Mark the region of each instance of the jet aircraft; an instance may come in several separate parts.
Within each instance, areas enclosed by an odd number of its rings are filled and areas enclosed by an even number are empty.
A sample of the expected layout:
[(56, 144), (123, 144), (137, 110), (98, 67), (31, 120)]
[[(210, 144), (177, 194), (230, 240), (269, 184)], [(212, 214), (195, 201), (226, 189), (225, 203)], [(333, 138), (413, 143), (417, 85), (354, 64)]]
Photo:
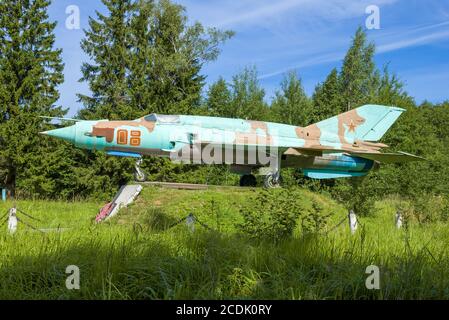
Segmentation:
[(137, 158), (135, 179), (143, 182), (146, 178), (139, 165), (143, 156), (167, 157), (174, 161), (201, 164), (230, 164), (231, 171), (241, 175), (240, 186), (256, 186), (256, 174), (264, 175), (264, 185), (269, 188), (279, 186), (281, 181), (280, 170), (283, 166), (297, 168), (307, 177), (315, 179), (332, 179), (366, 176), (370, 170), (378, 168), (380, 163), (393, 163), (423, 160), (423, 158), (403, 152), (393, 152), (383, 153), (379, 150), (388, 146), (379, 141), (405, 110), (400, 108), (377, 105), (365, 105), (305, 127), (268, 122), (229, 118), (183, 115), (169, 115), (151, 114), (135, 120), (112, 121), (106, 120), (90, 121), (74, 119), (61, 119), (75, 121), (74, 125), (43, 132), (43, 134), (65, 140), (80, 148), (103, 151), (112, 156)]

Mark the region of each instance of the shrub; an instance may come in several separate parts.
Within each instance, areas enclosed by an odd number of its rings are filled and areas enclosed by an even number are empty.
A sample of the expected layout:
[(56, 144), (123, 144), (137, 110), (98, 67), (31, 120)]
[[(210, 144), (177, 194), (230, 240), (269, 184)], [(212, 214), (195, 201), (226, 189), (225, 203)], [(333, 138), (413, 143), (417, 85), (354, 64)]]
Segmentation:
[(238, 225), (238, 228), (244, 233), (255, 239), (265, 239), (277, 241), (291, 236), (296, 226), (297, 221), (301, 214), (305, 211), (301, 204), (304, 200), (298, 189), (263, 189), (257, 191), (250, 201), (240, 209), (244, 222)]
[(420, 223), (429, 223), (441, 221), (445, 223), (448, 219), (449, 211), (449, 200), (441, 196), (437, 196), (425, 194), (416, 198), (414, 202), (414, 215)]
[(176, 219), (168, 215), (164, 212), (162, 208), (156, 207), (151, 207), (146, 210), (142, 216), (139, 221), (146, 229), (158, 232), (163, 231), (167, 229), (172, 225), (178, 221)]
[(373, 185), (375, 184), (375, 178), (369, 177), (353, 178), (349, 180), (337, 181), (335, 187), (331, 189), (332, 196), (338, 201), (340, 202), (349, 210), (353, 209), (356, 214), (363, 216), (370, 215), (373, 211), (376, 199)]
[(317, 233), (324, 229), (325, 226), (327, 225), (328, 219), (331, 215), (330, 213), (325, 213), (323, 205), (319, 202), (315, 200), (312, 203), (311, 209), (304, 212), (303, 217), (301, 223), (302, 232), (308, 234), (313, 233)]

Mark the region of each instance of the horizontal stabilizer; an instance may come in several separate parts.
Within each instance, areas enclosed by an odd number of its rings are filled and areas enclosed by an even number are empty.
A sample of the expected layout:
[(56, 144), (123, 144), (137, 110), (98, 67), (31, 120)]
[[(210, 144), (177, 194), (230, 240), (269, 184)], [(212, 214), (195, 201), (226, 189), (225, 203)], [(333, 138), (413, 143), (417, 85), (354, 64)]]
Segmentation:
[(352, 156), (355, 156), (383, 163), (401, 163), (413, 161), (422, 161), (427, 159), (407, 153), (403, 152), (398, 152), (396, 153), (351, 153)]

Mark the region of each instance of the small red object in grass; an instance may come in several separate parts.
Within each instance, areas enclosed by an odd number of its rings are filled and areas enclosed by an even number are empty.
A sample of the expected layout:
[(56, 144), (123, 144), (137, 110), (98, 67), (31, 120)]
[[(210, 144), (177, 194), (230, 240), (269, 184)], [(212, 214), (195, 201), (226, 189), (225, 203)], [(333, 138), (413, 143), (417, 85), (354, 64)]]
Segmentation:
[(96, 222), (100, 222), (107, 218), (112, 210), (113, 205), (112, 201), (111, 203), (108, 203), (104, 206), (102, 208), (99, 213), (96, 217)]

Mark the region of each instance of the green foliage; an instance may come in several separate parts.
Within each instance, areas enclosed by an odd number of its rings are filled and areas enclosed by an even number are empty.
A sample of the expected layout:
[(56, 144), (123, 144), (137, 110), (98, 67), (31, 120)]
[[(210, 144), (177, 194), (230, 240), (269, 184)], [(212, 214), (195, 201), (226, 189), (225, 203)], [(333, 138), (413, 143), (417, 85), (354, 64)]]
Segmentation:
[(232, 90), (231, 92), (232, 99), (230, 111), (227, 115), (228, 117), (252, 120), (267, 120), (269, 116), (269, 110), (267, 105), (264, 100), (265, 92), (260, 86), (258, 79), (257, 71), (255, 67), (251, 68), (246, 68), (240, 73), (233, 77), (231, 86)]
[(340, 81), (337, 69), (334, 68), (322, 84), (318, 84), (312, 97), (313, 101), (312, 121), (313, 123), (321, 121), (329, 118), (335, 115), (346, 111), (344, 104), (343, 98), (341, 94)]
[[(231, 229), (240, 218), (238, 205), (250, 199), (251, 191), (231, 188), (195, 191), (144, 188), (136, 202), (113, 219), (101, 224), (92, 223), (102, 203), (88, 201), (78, 202), (18, 201), (17, 206), (40, 220), (29, 222), (39, 228), (68, 228), (63, 231), (43, 234), (29, 231), (22, 224), (14, 236), (8, 235), (5, 227), (0, 232), (0, 299), (128, 299), (368, 299), (449, 299), (449, 273), (449, 230), (445, 225), (434, 223), (423, 225), (411, 221), (406, 232), (395, 228), (393, 221), (395, 210), (393, 200), (378, 202), (376, 216), (361, 218), (366, 231), (364, 237), (359, 233), (351, 235), (346, 224), (328, 234), (309, 237), (296, 236), (276, 242), (256, 241)], [(208, 211), (211, 198), (217, 207), (229, 207), (228, 214), (222, 216), (222, 233), (212, 232), (198, 226), (192, 235), (185, 224), (163, 231), (169, 220), (184, 217), (187, 213), (179, 211), (179, 202), (199, 209), (195, 212), (206, 225), (215, 226), (216, 215)], [(329, 198), (302, 190), (302, 199), (310, 203), (311, 197), (337, 213), (330, 219), (333, 225), (346, 215), (345, 210)], [(367, 265), (378, 265), (382, 271), (380, 290), (368, 290), (365, 286)], [(73, 264), (79, 266), (82, 273), (80, 290), (67, 290), (65, 283), (67, 276), (66, 267)], [(12, 204), (0, 202), (0, 211), (5, 212)], [(145, 228), (144, 219), (152, 219), (154, 228)]]
[[(44, 147), (41, 143), (38, 133), (43, 127), (44, 122), (39, 115), (60, 116), (66, 113), (61, 108), (53, 105), (59, 97), (57, 86), (63, 82), (61, 51), (54, 48), (55, 37), (53, 32), (57, 23), (49, 21), (47, 10), (50, 1), (45, 0), (23, 1), (4, 0), (0, 2), (0, 166), (1, 184), (6, 186), (14, 193), (16, 186), (16, 181), (23, 177), (27, 170), (38, 165), (34, 160), (50, 157), (51, 149)], [(45, 183), (40, 176), (40, 181), (33, 181), (39, 184), (38, 188), (46, 188)], [(26, 187), (33, 187), (27, 183)]]
[(305, 126), (310, 124), (312, 108), (311, 101), (307, 96), (300, 80), (296, 72), (291, 72), (286, 75), (281, 84), (281, 91), (277, 91), (274, 99), (271, 104), (272, 120), (276, 122), (299, 126)]
[(351, 109), (366, 103), (369, 102), (369, 96), (372, 89), (373, 81), (375, 73), (375, 64), (373, 59), (374, 57), (375, 47), (373, 43), (367, 43), (366, 34), (360, 26), (355, 34), (352, 44), (347, 53), (343, 61), (343, 65), (341, 70), (340, 77), (341, 85), (340, 83), (341, 94), (343, 98), (344, 107)]
[(168, 114), (183, 114), (196, 113), (199, 105), (200, 95), (204, 82), (204, 76), (199, 73), (205, 63), (215, 60), (220, 51), (218, 46), (234, 34), (229, 31), (222, 32), (214, 28), (205, 28), (199, 22), (189, 26), (184, 7), (167, 0), (156, 1), (142, 0), (138, 1), (126, 0), (102, 0), (108, 11), (107, 16), (97, 12), (96, 19), (90, 17), (89, 28), (82, 42), (82, 48), (93, 61), (82, 65), (83, 81), (87, 81), (93, 96), (79, 95), (80, 99), (85, 105), (85, 109), (81, 110), (81, 117), (91, 119), (131, 119), (154, 112)]
[[(400, 107), (407, 110), (382, 140), (393, 150), (405, 151), (425, 157), (428, 161), (383, 166), (368, 176), (368, 183), (355, 186), (348, 180), (316, 182), (303, 177), (297, 170), (283, 169), (284, 184), (289, 187), (300, 184), (314, 191), (328, 192), (360, 214), (367, 215), (375, 199), (390, 194), (400, 194), (412, 199), (419, 199), (424, 195), (448, 196), (449, 174), (449, 102), (436, 105), (425, 103), (418, 107), (404, 88), (402, 80), (390, 73), (387, 66), (378, 71), (374, 63), (374, 44), (368, 43), (365, 32), (359, 27), (340, 69), (333, 69), (323, 83), (318, 84), (311, 100), (304, 92), (299, 76), (294, 71), (286, 75), (269, 107), (259, 82), (256, 67), (246, 68), (227, 82), (222, 78), (210, 86), (205, 97), (201, 98), (205, 78), (201, 73), (203, 65), (216, 59), (220, 52), (220, 45), (232, 36), (233, 32), (207, 28), (198, 23), (190, 24), (184, 7), (167, 0), (156, 1), (142, 0), (103, 0), (107, 12), (89, 18), (89, 25), (81, 45), (90, 59), (82, 66), (83, 80), (89, 84), (92, 94), (79, 96), (85, 107), (79, 114), (84, 119), (132, 119), (153, 112), (179, 114), (197, 114), (274, 121), (303, 126), (332, 116), (365, 103), (375, 103)], [(48, 0), (20, 1), (5, 0), (0, 5), (0, 180), (12, 190), (17, 186), (17, 194), (23, 197), (77, 198), (82, 197), (108, 198), (124, 183), (130, 181), (134, 161), (108, 157), (103, 154), (78, 150), (68, 144), (39, 136), (37, 132), (54, 128), (37, 116), (62, 116), (66, 111), (53, 105), (59, 96), (56, 88), (62, 81), (61, 51), (54, 48), (54, 24), (47, 19)], [(190, 166), (174, 164), (165, 159), (147, 158), (143, 166), (152, 180), (232, 185), (238, 184), (238, 176), (231, 173), (226, 166)]]
[(338, 181), (334, 187), (330, 189), (332, 195), (346, 207), (348, 211), (353, 210), (358, 215), (365, 216), (370, 215), (373, 211), (377, 193), (376, 192), (376, 177), (372, 175), (367, 175), (369, 176), (358, 178), (352, 178), (348, 181)]
[(164, 231), (168, 229), (178, 221), (170, 216), (166, 214), (162, 208), (158, 207), (149, 207), (139, 218), (139, 223), (134, 225), (140, 225), (144, 227), (147, 232), (149, 231), (154, 232), (159, 232)]
[(293, 230), (295, 229), (298, 219), (302, 213), (303, 209), (301, 205), (302, 201), (302, 195), (295, 189), (275, 189), (271, 190), (263, 189), (255, 194), (242, 208), (240, 211), (245, 221), (239, 226), (240, 230), (249, 236), (256, 239), (266, 239), (276, 241), (287, 238), (292, 236)]
[(423, 194), (413, 201), (414, 205), (413, 210), (414, 217), (421, 223), (447, 222), (449, 217), (449, 199), (446, 197)]
[(325, 208), (321, 202), (314, 200), (310, 209), (304, 212), (303, 216), (301, 220), (301, 228), (304, 234), (316, 234), (323, 231), (325, 227), (328, 223), (329, 219), (332, 215), (332, 213), (326, 212)]
[(207, 110), (207, 114), (211, 116), (216, 116), (229, 117), (231, 112), (231, 105), (232, 101), (231, 97), (231, 93), (226, 82), (222, 77), (219, 80), (211, 85), (207, 93), (206, 106)]

